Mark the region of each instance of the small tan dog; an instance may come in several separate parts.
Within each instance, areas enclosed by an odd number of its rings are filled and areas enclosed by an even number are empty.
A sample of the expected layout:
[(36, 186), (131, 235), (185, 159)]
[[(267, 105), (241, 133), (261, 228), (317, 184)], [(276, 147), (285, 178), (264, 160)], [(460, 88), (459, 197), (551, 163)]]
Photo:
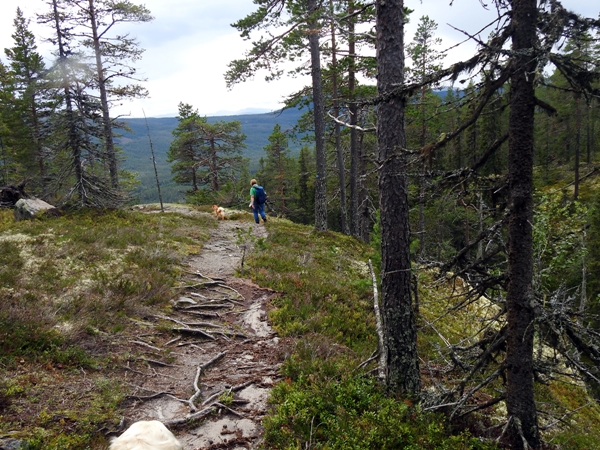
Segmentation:
[(184, 450), (181, 444), (175, 437), (161, 422), (154, 420), (149, 421), (141, 421), (133, 423), (120, 437), (112, 439), (109, 450)]
[(223, 207), (220, 207), (215, 204), (213, 204), (212, 208), (218, 220), (225, 220), (225, 211)]

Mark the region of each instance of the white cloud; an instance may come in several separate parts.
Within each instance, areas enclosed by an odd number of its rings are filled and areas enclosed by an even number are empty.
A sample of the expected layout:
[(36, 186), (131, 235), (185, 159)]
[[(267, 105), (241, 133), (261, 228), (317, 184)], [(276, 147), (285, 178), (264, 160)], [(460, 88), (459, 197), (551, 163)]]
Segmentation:
[[(112, 112), (141, 117), (144, 111), (148, 117), (177, 113), (177, 104), (182, 101), (193, 105), (202, 114), (211, 115), (223, 110), (237, 111), (248, 108), (276, 109), (280, 107), (283, 97), (309, 83), (308, 79), (285, 79), (266, 83), (261, 75), (227, 91), (223, 77), (229, 62), (242, 57), (249, 44), (241, 39), (237, 31), (229, 25), (255, 10), (256, 5), (250, 0), (149, 0), (143, 3), (155, 18), (152, 22), (132, 25), (127, 31), (138, 40), (140, 47), (146, 50), (141, 61), (137, 63), (140, 74), (149, 80), (142, 84), (150, 91), (150, 98), (127, 103)], [(415, 10), (407, 27), (406, 43), (410, 42), (421, 16), (427, 15), (438, 23), (437, 35), (443, 39), (443, 48), (449, 48), (464, 40), (466, 36), (454, 28), (474, 34), (495, 18), (495, 10), (483, 8), (478, 0), (427, 0), (406, 4)], [(32, 18), (31, 30), (38, 36), (39, 52), (50, 58), (50, 48), (40, 41), (52, 31), (36, 24), (34, 14), (45, 11), (47, 7), (45, 0), (0, 0), (0, 50), (12, 46), (13, 22), (17, 6), (21, 7), (27, 17)], [(597, 17), (600, 10), (597, 2), (586, 0), (565, 0), (563, 6), (585, 16)], [(474, 44), (468, 44), (452, 49), (445, 61), (446, 65), (472, 55)]]

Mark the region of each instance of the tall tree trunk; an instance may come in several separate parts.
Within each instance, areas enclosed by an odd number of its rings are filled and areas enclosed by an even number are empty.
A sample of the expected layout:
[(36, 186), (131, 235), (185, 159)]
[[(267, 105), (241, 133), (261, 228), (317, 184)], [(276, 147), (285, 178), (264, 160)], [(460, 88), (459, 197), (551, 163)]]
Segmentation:
[(318, 4), (316, 0), (308, 0), (308, 11), (311, 17), (309, 19), (309, 39), (311, 59), (311, 69), (314, 115), (315, 137), (316, 167), (315, 194), (315, 229), (319, 231), (327, 231), (327, 203), (326, 180), (326, 168), (324, 112), (321, 71), (319, 39), (319, 29), (317, 17)]
[[(424, 157), (421, 163), (421, 171), (419, 183), (419, 256), (422, 261), (425, 256), (425, 190), (426, 164), (428, 163), (431, 170), (431, 159), (432, 155), (429, 155), (429, 162)], [(426, 89), (424, 85), (421, 89), (420, 101), (421, 123), (421, 129), (420, 142), (421, 148), (424, 148), (426, 144), (426, 121), (425, 98)], [(421, 69), (424, 79), (425, 75), (425, 63), (424, 59), (425, 53), (423, 53), (423, 59)]]
[(52, 10), (57, 40), (59, 54), (60, 74), (63, 87), (65, 103), (65, 111), (68, 124), (68, 145), (71, 150), (71, 157), (72, 165), (75, 175), (78, 195), (82, 206), (87, 205), (87, 199), (84, 181), (82, 162), (81, 148), (79, 140), (75, 121), (76, 119), (73, 107), (73, 96), (70, 87), (70, 83), (67, 70), (67, 54), (63, 40), (63, 30), (61, 29), (60, 14), (58, 8), (57, 0), (52, 0)]
[(90, 23), (92, 31), (98, 83), (103, 120), (103, 135), (105, 143), (105, 149), (109, 167), (110, 180), (113, 188), (117, 189), (119, 185), (118, 176), (118, 169), (117, 158), (114, 144), (107, 92), (102, 56), (100, 45), (100, 38), (98, 34), (98, 23), (94, 4), (94, 0), (89, 0), (89, 5)]
[(214, 138), (210, 138), (210, 156), (209, 167), (210, 173), (211, 189), (215, 192), (219, 191), (218, 170), (218, 158), (216, 146)]
[(508, 416), (511, 424), (510, 431), (511, 449), (526, 448), (525, 439), (532, 448), (539, 448), (540, 443), (533, 383), (533, 347), (535, 314), (532, 284), (533, 263), (532, 259), (533, 177), (534, 109), (535, 105), (534, 78), (531, 74), (535, 72), (537, 60), (529, 55), (536, 44), (536, 28), (538, 12), (536, 0), (512, 0), (512, 37), (514, 56), (510, 88), (509, 142), (509, 191), (512, 210), (508, 227), (508, 284), (506, 305), (508, 333), (507, 344), (507, 375), (506, 400)]
[(577, 94), (576, 103), (576, 114), (575, 121), (576, 119), (575, 148), (575, 153), (574, 176), (574, 200), (577, 200), (579, 195), (580, 177), (580, 168), (581, 146), (581, 97)]
[(586, 162), (588, 165), (591, 164), (591, 151), (592, 147), (591, 142), (592, 144), (591, 133), (591, 104), (587, 104), (586, 107)]
[[(338, 171), (340, 195), (340, 216), (341, 232), (347, 235), (350, 234), (348, 223), (346, 186), (345, 175), (345, 167), (343, 151), (341, 143), (341, 128), (340, 124), (336, 122), (334, 126), (335, 146), (336, 150)], [(339, 117), (338, 83), (337, 50), (335, 23), (332, 19), (331, 23), (332, 67), (332, 86), (333, 106), (334, 116)], [(333, 18), (334, 9), (333, 4), (333, 0), (330, 0), (330, 12)]]
[(278, 170), (279, 188), (279, 192), (281, 200), (279, 205), (281, 213), (284, 217), (286, 212), (285, 195), (286, 195), (285, 189), (285, 185), (284, 180), (286, 177), (284, 173), (283, 154), (283, 149), (279, 147), (277, 156)]
[[(350, 144), (350, 234), (358, 239), (360, 235), (360, 223), (361, 221), (359, 209), (359, 161), (358, 130), (355, 128), (358, 123), (358, 106), (354, 100), (356, 85), (355, 62), (356, 43), (354, 19), (350, 18), (348, 26), (348, 49), (349, 57), (348, 80), (349, 102)], [(348, 10), (348, 16), (352, 17), (355, 10), (351, 1)]]
[(400, 392), (407, 395), (418, 395), (421, 388), (416, 340), (416, 330), (411, 299), (411, 272), (409, 242), (409, 211), (407, 185), (407, 164), (405, 151), (406, 141), (404, 118), (406, 101), (404, 97), (386, 96), (404, 83), (404, 0), (376, 0), (377, 24), (377, 81), (378, 95), (383, 98), (377, 109), (378, 117), (377, 132), (379, 159), (378, 179), (381, 223), (382, 277), (382, 313), (385, 347), (387, 366), (385, 370), (387, 387), (392, 392)]

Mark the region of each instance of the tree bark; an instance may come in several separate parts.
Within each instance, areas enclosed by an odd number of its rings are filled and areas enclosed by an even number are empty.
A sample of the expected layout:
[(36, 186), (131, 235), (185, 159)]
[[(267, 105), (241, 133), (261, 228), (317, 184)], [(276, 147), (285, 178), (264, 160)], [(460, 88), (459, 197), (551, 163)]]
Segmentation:
[(92, 38), (96, 63), (97, 77), (102, 113), (103, 135), (105, 143), (105, 149), (108, 162), (111, 185), (115, 189), (119, 187), (118, 174), (118, 166), (112, 131), (112, 122), (111, 122), (104, 70), (100, 45), (100, 37), (98, 33), (98, 20), (95, 9), (94, 0), (89, 0), (89, 18), (92, 31)]
[[(340, 218), (341, 232), (347, 235), (350, 234), (347, 217), (347, 202), (345, 172), (345, 167), (343, 151), (341, 143), (341, 128), (340, 124), (336, 122), (334, 126), (335, 145), (337, 158), (338, 174), (338, 181), (340, 192)], [(332, 69), (332, 86), (333, 106), (334, 116), (338, 118), (340, 110), (338, 96), (338, 84), (337, 49), (335, 23), (333, 20), (331, 23)], [(333, 2), (334, 1), (330, 0), (330, 12), (333, 16), (334, 11)]]
[(387, 99), (378, 105), (378, 119), (377, 132), (379, 159), (378, 177), (382, 243), (382, 316), (387, 354), (386, 384), (390, 392), (399, 392), (413, 397), (419, 394), (421, 386), (416, 341), (416, 330), (411, 299), (411, 273), (409, 243), (409, 207), (408, 202), (405, 147), (406, 141), (404, 118), (406, 101), (404, 97), (392, 96), (388, 99), (385, 95), (404, 83), (404, 4), (402, 0), (378, 0), (376, 4), (377, 54), (378, 75), (377, 80), (378, 96)]
[(539, 448), (540, 443), (533, 383), (533, 370), (534, 306), (532, 283), (533, 264), (532, 260), (533, 178), (534, 108), (535, 107), (534, 80), (536, 61), (530, 54), (536, 42), (536, 26), (538, 13), (536, 0), (514, 0), (512, 4), (512, 37), (515, 56), (512, 62), (513, 70), (510, 87), (509, 144), (509, 188), (512, 210), (508, 227), (509, 238), (507, 308), (508, 337), (507, 342), (507, 410), (511, 426), (509, 438), (512, 449), (525, 449), (524, 438), (532, 448)]
[(327, 204), (326, 179), (325, 128), (324, 109), (322, 87), (318, 22), (316, 17), (318, 5), (316, 0), (308, 0), (309, 26), (309, 40), (311, 59), (311, 68), (313, 99), (315, 134), (316, 169), (315, 192), (315, 229), (319, 231), (327, 231)]
[[(349, 67), (348, 72), (349, 109), (350, 134), (350, 234), (358, 239), (360, 235), (359, 187), (359, 161), (360, 155), (358, 141), (358, 132), (355, 127), (358, 123), (358, 106), (354, 100), (356, 84), (355, 63), (356, 43), (354, 19), (349, 19), (348, 38)], [(354, 12), (354, 8), (351, 2), (348, 9), (348, 15), (351, 16)]]

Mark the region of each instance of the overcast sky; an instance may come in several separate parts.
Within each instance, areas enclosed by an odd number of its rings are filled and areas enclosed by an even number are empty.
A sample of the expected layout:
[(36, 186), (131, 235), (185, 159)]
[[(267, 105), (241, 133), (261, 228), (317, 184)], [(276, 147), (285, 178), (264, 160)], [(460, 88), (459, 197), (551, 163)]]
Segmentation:
[[(144, 4), (156, 19), (146, 24), (122, 25), (118, 32), (128, 31), (145, 51), (142, 60), (136, 64), (147, 81), (142, 83), (150, 93), (149, 98), (128, 103), (111, 112), (138, 117), (176, 116), (179, 102), (189, 103), (203, 115), (216, 115), (247, 110), (274, 110), (280, 108), (285, 95), (309, 83), (308, 79), (284, 79), (267, 83), (263, 75), (227, 90), (223, 77), (231, 60), (242, 58), (248, 45), (230, 25), (257, 9), (251, 0), (131, 0), (135, 3)], [(450, 5), (451, 0), (425, 0), (413, 2), (407, 1), (406, 6), (414, 10), (407, 31), (406, 43), (411, 41), (419, 18), (426, 15), (438, 23), (437, 36), (444, 40), (440, 50), (453, 47), (466, 37), (456, 29), (476, 33), (494, 19), (495, 13), (484, 8), (481, 3), (494, 4), (488, 0), (456, 0)], [(36, 26), (34, 15), (47, 9), (44, 0), (0, 0), (0, 50), (14, 45), (11, 35), (14, 31), (13, 22), (18, 6), (24, 11), (25, 16), (32, 19), (31, 30), (36, 36), (40, 53), (49, 56), (41, 40), (51, 34), (51, 29)], [(588, 17), (599, 18), (600, 4), (597, 0), (563, 0), (565, 7)], [(450, 51), (444, 63), (448, 64), (470, 56), (474, 46), (464, 45)], [(0, 58), (7, 62), (3, 51)]]

